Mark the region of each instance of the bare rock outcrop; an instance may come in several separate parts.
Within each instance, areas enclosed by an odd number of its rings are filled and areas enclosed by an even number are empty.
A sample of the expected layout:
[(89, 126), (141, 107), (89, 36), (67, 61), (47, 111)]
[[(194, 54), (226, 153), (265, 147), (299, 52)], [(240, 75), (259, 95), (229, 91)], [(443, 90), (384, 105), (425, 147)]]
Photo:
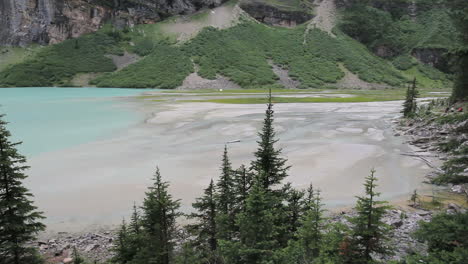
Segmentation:
[(93, 0), (1, 0), (0, 5), (0, 45), (24, 46), (33, 43), (37, 43), (43, 45), (57, 43), (69, 38), (74, 38), (86, 33), (95, 32), (105, 23), (111, 22), (116, 26), (121, 28), (137, 24), (154, 23), (172, 15), (183, 14), (189, 14), (203, 8), (210, 8), (218, 6), (227, 0), (142, 0), (138, 1), (118, 0), (109, 1)]
[(314, 17), (311, 13), (308, 12), (307, 8), (298, 8), (296, 9), (288, 7), (284, 7), (280, 5), (274, 5), (263, 1), (257, 0), (252, 1), (241, 1), (240, 6), (244, 11), (257, 20), (268, 25), (276, 26), (293, 27), (300, 24), (304, 23)]

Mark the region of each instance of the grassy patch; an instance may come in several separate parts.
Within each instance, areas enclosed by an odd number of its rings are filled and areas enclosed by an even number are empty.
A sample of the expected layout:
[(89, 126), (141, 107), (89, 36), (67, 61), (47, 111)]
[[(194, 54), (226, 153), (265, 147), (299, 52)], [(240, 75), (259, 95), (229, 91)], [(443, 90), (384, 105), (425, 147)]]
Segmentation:
[[(453, 83), (448, 79), (446, 75), (430, 67), (418, 64), (406, 70), (402, 71), (403, 75), (409, 79), (416, 78), (419, 87), (432, 88), (443, 88), (452, 87)], [(429, 68), (432, 69), (431, 70), (427, 69)], [(429, 73), (431, 72), (434, 74)]]
[[(309, 9), (311, 5), (308, 2), (308, 0), (254, 0), (257, 2), (265, 3), (265, 4), (276, 7), (278, 9), (288, 11), (302, 11), (306, 10), (305, 8)], [(308, 11), (311, 12), (311, 10)]]
[[(328, 98), (317, 98), (309, 97), (311, 98), (297, 97), (273, 97), (273, 103), (353, 103), (364, 102), (385, 101), (398, 100), (393, 98), (383, 98), (361, 97), (337, 98), (332, 97)], [(206, 102), (226, 104), (263, 104), (267, 103), (267, 98), (224, 98), (222, 99), (193, 100), (181, 100), (181, 102)]]
[(18, 47), (0, 47), (0, 71), (4, 70), (5, 69), (10, 65), (17, 64), (22, 62), (27, 59), (27, 58), (32, 57), (41, 49), (41, 46), (39, 46), (33, 45), (26, 48)]

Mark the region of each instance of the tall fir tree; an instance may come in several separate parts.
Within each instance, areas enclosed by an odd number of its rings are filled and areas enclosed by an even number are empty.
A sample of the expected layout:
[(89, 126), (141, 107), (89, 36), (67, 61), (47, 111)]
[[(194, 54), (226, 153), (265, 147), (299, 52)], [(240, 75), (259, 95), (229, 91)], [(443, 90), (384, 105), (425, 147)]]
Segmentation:
[(200, 198), (197, 198), (195, 203), (191, 206), (197, 211), (189, 215), (189, 218), (195, 219), (196, 223), (189, 225), (188, 229), (192, 235), (196, 237), (193, 244), (195, 248), (202, 257), (206, 263), (219, 263), (217, 251), (218, 247), (218, 239), (217, 241), (218, 233), (216, 220), (217, 212), (215, 194), (215, 187), (212, 179), (209, 185), (204, 191), (204, 195)]
[(452, 10), (452, 16), (458, 29), (460, 33), (460, 45), (454, 48), (451, 52), (456, 59), (457, 63), (457, 72), (453, 90), (451, 97), (452, 101), (463, 100), (465, 101), (468, 100), (468, 6), (465, 0), (448, 0), (447, 2)]
[(144, 244), (142, 232), (142, 221), (140, 213), (135, 203), (134, 203), (133, 207), (133, 211), (131, 217), (130, 222), (128, 226), (127, 238), (128, 244), (128, 259), (133, 259), (139, 251), (143, 248)]
[(244, 165), (241, 165), (239, 169), (234, 172), (234, 186), (235, 204), (236, 214), (245, 211), (246, 203), (249, 192), (253, 181), (253, 177), (251, 173), (247, 169)]
[(40, 261), (36, 256), (36, 252), (33, 248), (26, 246), (27, 242), (34, 240), (37, 233), (45, 229), (45, 227), (40, 221), (43, 217), (41, 212), (38, 212), (36, 207), (31, 200), (32, 194), (23, 186), (23, 182), (27, 177), (24, 171), (29, 167), (25, 165), (26, 161), (25, 157), (19, 154), (15, 147), (21, 143), (12, 143), (9, 139), (11, 135), (6, 126), (7, 122), (3, 121), (3, 115), (0, 115), (0, 264), (11, 264), (36, 263)]
[(129, 225), (132, 233), (133, 233), (138, 236), (141, 232), (141, 217), (137, 207), (135, 203), (134, 202), (133, 209), (133, 210), (130, 223)]
[(228, 154), (227, 146), (225, 146), (222, 158), (222, 164), (220, 168), (221, 174), (218, 181), (216, 186), (217, 192), (217, 198), (216, 196), (218, 214), (217, 215), (218, 235), (220, 239), (229, 240), (231, 239), (235, 230), (235, 218), (234, 209), (235, 201), (233, 171), (231, 163), (229, 159)]
[(419, 94), (417, 90), (416, 83), (416, 78), (413, 79), (412, 85), (408, 87), (405, 100), (403, 104), (403, 108), (402, 112), (405, 118), (406, 117), (411, 117), (416, 113), (417, 109), (417, 104), (416, 100)]
[(373, 168), (370, 174), (366, 179), (364, 184), (366, 196), (357, 197), (357, 203), (355, 208), (357, 215), (349, 219), (353, 226), (352, 229), (352, 237), (349, 245), (350, 249), (349, 251), (351, 255), (348, 259), (347, 263), (373, 263), (372, 254), (378, 254), (385, 255), (391, 252), (390, 248), (386, 244), (389, 235), (390, 227), (381, 220), (389, 208), (386, 201), (377, 201), (377, 198), (381, 195), (375, 190), (377, 186), (375, 174), (375, 170)]
[(281, 157), (282, 150), (275, 147), (275, 143), (277, 143), (276, 134), (273, 126), (274, 118), (274, 114), (271, 91), (270, 88), (267, 107), (264, 120), (262, 131), (258, 133), (260, 139), (258, 142), (258, 150), (254, 153), (255, 159), (251, 165), (251, 170), (254, 171), (257, 176), (262, 176), (262, 183), (265, 190), (269, 191), (275, 185), (280, 184), (283, 179), (287, 177), (287, 172), (289, 168), (286, 164), (287, 160)]
[(168, 190), (169, 184), (163, 181), (158, 167), (155, 173), (153, 186), (149, 187), (144, 200), (142, 208), (143, 212), (142, 219), (142, 225), (145, 232), (144, 242), (144, 246), (137, 254), (133, 263), (144, 264), (142, 263), (167, 264), (171, 263), (177, 232), (176, 219), (183, 214), (178, 211), (180, 207), (180, 202), (172, 197)]
[[(114, 254), (113, 258), (110, 260), (115, 263), (119, 263), (123, 264), (128, 263), (133, 259), (133, 255), (131, 251), (131, 242), (129, 238), (130, 236), (125, 220), (122, 220), (122, 223), (119, 230), (117, 234), (116, 243), (114, 243), (113, 251), (115, 255)], [(74, 252), (76, 249), (75, 247)]]
[(287, 240), (294, 238), (295, 233), (301, 225), (301, 219), (304, 209), (304, 202), (303, 198), (305, 192), (297, 190), (293, 188), (288, 184), (285, 191), (284, 190), (285, 195), (285, 199), (286, 205), (284, 208), (286, 217), (283, 225), (286, 227)]
[(320, 190), (314, 190), (311, 185), (308, 190), (307, 209), (303, 217), (301, 222), (301, 226), (298, 231), (298, 236), (302, 246), (304, 249), (304, 253), (307, 263), (311, 263), (313, 260), (319, 256), (322, 242), (322, 231), (325, 227), (325, 223), (324, 212)]
[(250, 192), (247, 200), (245, 212), (239, 214), (238, 219), (240, 234), (240, 241), (241, 245), (240, 249), (237, 253), (237, 257), (241, 260), (240, 263), (250, 264), (263, 263), (269, 261), (272, 257), (274, 248), (277, 248), (277, 242), (275, 239), (276, 233), (275, 235), (274, 217), (272, 209), (272, 200), (274, 199), (273, 195), (265, 190), (261, 178), (255, 180), (254, 184)]

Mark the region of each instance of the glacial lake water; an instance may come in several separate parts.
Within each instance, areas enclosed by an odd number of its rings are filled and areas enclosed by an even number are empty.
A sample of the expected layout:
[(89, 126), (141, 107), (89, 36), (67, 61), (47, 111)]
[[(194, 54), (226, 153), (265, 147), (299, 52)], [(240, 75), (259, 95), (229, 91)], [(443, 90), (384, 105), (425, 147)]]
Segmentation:
[(71, 88), (6, 88), (0, 90), (0, 113), (5, 115), (4, 120), (10, 122), (7, 127), (11, 131), (13, 140), (24, 142), (19, 147), (21, 153), (29, 158), (33, 157), (42, 153), (59, 150), (90, 142), (107, 136), (119, 130), (127, 127), (145, 118), (137, 112), (129, 109), (130, 105), (126, 104), (122, 97), (134, 96), (149, 90), (133, 89)]
[[(35, 203), (45, 215), (49, 231), (81, 231), (93, 226), (120, 224), (122, 217), (128, 217), (134, 202), (141, 204), (157, 165), (160, 169), (164, 179), (170, 183), (170, 192), (181, 201), (183, 212), (190, 212), (192, 203), (202, 192), (211, 179), (218, 179), (220, 158), (226, 142), (237, 142), (229, 145), (229, 153), (233, 166), (248, 165), (257, 146), (258, 134), (264, 117), (265, 105), (245, 105), (166, 101), (136, 100), (131, 98), (149, 90), (78, 88), (15, 88), (0, 90), (0, 112), (5, 113), (14, 140), (23, 141), (19, 151), (27, 156), (30, 167), (25, 183), (34, 195)], [(291, 168), (287, 179), (297, 188), (306, 188), (311, 183), (321, 189), (327, 208), (336, 208), (352, 205), (356, 196), (363, 193), (362, 183), (371, 168), (376, 168), (379, 181), (379, 190), (386, 200), (405, 200), (414, 189), (421, 190), (424, 177), (431, 169), (422, 161), (402, 154), (410, 153), (414, 150), (405, 143), (405, 137), (394, 137), (393, 123), (399, 115), (402, 102), (293, 104), (275, 104), (275, 126), (279, 142)]]

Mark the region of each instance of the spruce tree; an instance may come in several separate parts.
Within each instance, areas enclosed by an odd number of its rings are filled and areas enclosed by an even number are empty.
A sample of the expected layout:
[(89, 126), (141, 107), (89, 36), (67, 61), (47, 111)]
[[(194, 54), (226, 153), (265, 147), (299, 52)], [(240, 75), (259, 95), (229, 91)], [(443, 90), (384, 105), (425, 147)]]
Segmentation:
[(141, 232), (141, 217), (137, 207), (135, 203), (134, 202), (132, 215), (129, 227), (130, 225), (131, 232), (138, 236)]
[(196, 237), (194, 245), (199, 254), (201, 254), (207, 263), (217, 263), (217, 254), (216, 252), (218, 247), (217, 234), (217, 226), (216, 219), (217, 213), (215, 197), (215, 187), (212, 179), (209, 185), (204, 191), (204, 195), (200, 198), (197, 198), (195, 203), (191, 205), (197, 212), (190, 214), (189, 217), (196, 220), (196, 223), (189, 225), (187, 230)]
[(322, 231), (325, 225), (324, 212), (322, 201), (319, 190), (314, 191), (312, 187), (308, 189), (308, 193), (310, 198), (306, 206), (307, 210), (304, 215), (301, 222), (301, 226), (298, 231), (299, 240), (304, 248), (305, 258), (308, 262), (312, 262), (312, 260), (318, 257), (320, 253), (321, 244), (323, 235), (322, 236)]
[(221, 174), (216, 186), (217, 190), (217, 208), (218, 212), (217, 217), (218, 232), (219, 238), (227, 240), (231, 239), (233, 234), (235, 230), (235, 222), (234, 207), (235, 201), (233, 172), (232, 168), (231, 163), (228, 156), (227, 146), (225, 146), (222, 158), (222, 164), (220, 168)]
[(21, 143), (12, 143), (9, 138), (11, 135), (6, 126), (7, 122), (3, 121), (3, 115), (0, 115), (0, 263), (16, 264), (31, 263), (37, 263), (36, 251), (32, 248), (26, 246), (26, 242), (32, 241), (38, 232), (46, 228), (40, 221), (43, 217), (41, 212), (36, 211), (37, 209), (31, 200), (32, 194), (23, 185), (23, 180), (27, 178), (24, 171), (29, 168), (25, 165), (26, 161), (25, 157), (19, 154), (15, 147)]
[(412, 202), (411, 206), (414, 207), (416, 207), (418, 203), (419, 199), (419, 196), (416, 189), (415, 189), (412, 195), (411, 196), (410, 201)]
[(375, 174), (375, 170), (373, 168), (370, 175), (366, 178), (364, 186), (366, 195), (361, 197), (357, 197), (357, 203), (355, 209), (358, 215), (349, 219), (353, 225), (352, 230), (352, 236), (350, 245), (352, 248), (352, 255), (349, 262), (352, 263), (372, 263), (372, 254), (379, 254), (384, 255), (390, 253), (390, 249), (386, 245), (387, 239), (388, 241), (389, 226), (384, 223), (382, 219), (388, 209), (390, 208), (385, 201), (379, 201), (375, 200), (381, 195), (375, 190), (377, 186)]
[(463, 100), (465, 101), (468, 100), (468, 6), (465, 0), (448, 0), (447, 2), (452, 10), (452, 17), (460, 33), (460, 42), (451, 52), (456, 59), (457, 72), (453, 90), (451, 98), (452, 101)]
[(301, 219), (304, 209), (304, 203), (303, 199), (304, 195), (304, 192), (294, 189), (288, 184), (288, 190), (285, 190), (286, 199), (285, 200), (286, 204), (285, 208), (286, 217), (284, 225), (286, 226), (286, 230), (288, 235), (288, 239), (292, 238), (300, 226), (301, 224)]
[[(123, 220), (117, 235), (116, 242), (114, 246), (113, 250), (115, 254), (113, 258), (112, 257), (112, 262), (124, 264), (127, 263), (133, 259), (133, 256), (130, 251), (131, 251), (130, 246), (131, 248), (131, 242), (129, 238), (129, 231), (128, 231), (126, 222)], [(74, 253), (76, 250), (76, 248), (74, 248)]]
[(406, 98), (403, 104), (403, 108), (402, 112), (405, 118), (406, 117), (412, 117), (415, 113), (417, 110), (417, 104), (416, 100), (419, 94), (416, 87), (416, 78), (414, 78), (412, 85), (408, 88), (406, 94)]
[(257, 176), (262, 176), (262, 183), (265, 190), (269, 191), (275, 185), (280, 184), (283, 179), (287, 176), (287, 171), (289, 168), (286, 164), (287, 160), (281, 157), (282, 150), (275, 147), (275, 143), (279, 140), (275, 139), (276, 134), (273, 125), (274, 119), (274, 115), (271, 92), (271, 88), (270, 90), (267, 107), (265, 114), (262, 131), (258, 133), (260, 139), (258, 142), (258, 150), (254, 153), (255, 159), (251, 165), (251, 170), (254, 171)]
[(142, 207), (143, 212), (142, 221), (142, 225), (145, 231), (144, 246), (136, 256), (136, 263), (169, 264), (171, 261), (177, 232), (176, 219), (182, 214), (179, 212), (180, 204), (179, 200), (174, 200), (168, 190), (169, 184), (163, 181), (158, 167), (155, 173), (153, 186), (148, 188)]
[(127, 251), (128, 261), (134, 258), (138, 252), (142, 249), (144, 243), (143, 239), (144, 237), (142, 233), (142, 222), (140, 213), (135, 203), (133, 204), (133, 210), (130, 222), (127, 229), (128, 230), (127, 235)]
[(253, 177), (251, 173), (247, 171), (247, 168), (243, 165), (241, 165), (241, 167), (235, 171), (234, 176), (234, 185), (235, 203), (236, 213), (239, 213), (245, 211), (246, 203), (247, 198), (251, 187), (252, 185)]
[(248, 197), (245, 212), (238, 215), (238, 220), (240, 232), (240, 240), (241, 246), (237, 255), (240, 260), (240, 263), (252, 264), (259, 263), (263, 263), (271, 259), (274, 249), (277, 248), (277, 242), (275, 239), (275, 227), (273, 223), (275, 218), (272, 209), (272, 201), (274, 198), (271, 193), (266, 191), (263, 185), (263, 181), (259, 179), (256, 180)]

